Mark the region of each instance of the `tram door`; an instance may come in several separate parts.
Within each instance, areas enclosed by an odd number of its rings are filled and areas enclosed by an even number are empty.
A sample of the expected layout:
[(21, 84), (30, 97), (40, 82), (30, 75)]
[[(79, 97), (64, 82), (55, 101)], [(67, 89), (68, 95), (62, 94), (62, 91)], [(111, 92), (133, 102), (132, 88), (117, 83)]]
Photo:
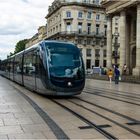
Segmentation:
[(33, 90), (37, 89), (36, 88), (36, 83), (35, 85), (36, 81), (36, 77), (35, 74), (36, 70), (35, 66), (36, 60), (36, 55), (34, 55), (34, 51), (33, 50), (31, 51), (25, 52), (24, 56), (23, 69), (23, 75), (24, 85), (29, 88)]
[(36, 57), (36, 88), (38, 92), (42, 93), (46, 93), (46, 85), (45, 80), (47, 80), (46, 73), (46, 72), (43, 66), (42, 60), (39, 56), (38, 54)]

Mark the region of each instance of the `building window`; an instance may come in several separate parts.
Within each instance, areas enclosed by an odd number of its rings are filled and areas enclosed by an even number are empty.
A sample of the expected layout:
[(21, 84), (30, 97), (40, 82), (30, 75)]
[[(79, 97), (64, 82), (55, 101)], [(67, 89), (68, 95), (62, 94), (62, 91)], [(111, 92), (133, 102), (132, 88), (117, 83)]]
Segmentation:
[(100, 57), (100, 49), (95, 49), (95, 57)]
[(100, 20), (100, 14), (97, 14), (96, 16), (96, 20)]
[(103, 60), (103, 67), (106, 67), (106, 60)]
[(95, 60), (95, 67), (99, 67), (100, 60), (99, 62), (99, 60)]
[(78, 18), (82, 18), (83, 16), (83, 14), (80, 10), (78, 13)]
[(86, 55), (87, 57), (91, 57), (91, 49), (87, 49), (86, 51)]
[(100, 39), (96, 38), (96, 45), (100, 45)]
[(82, 39), (78, 39), (78, 44), (82, 44)]
[(78, 24), (78, 33), (82, 33), (82, 23), (80, 21)]
[(100, 35), (99, 34), (100, 25), (98, 24), (96, 24), (96, 35)]
[(88, 59), (86, 61), (86, 69), (90, 69), (91, 67), (91, 61), (92, 60)]
[(66, 25), (66, 30), (67, 32), (71, 32), (71, 23), (69, 21)]
[(90, 12), (87, 13), (87, 18), (90, 19), (91, 19), (92, 13)]
[(100, 4), (100, 1), (99, 0), (95, 0), (95, 4), (98, 5)]
[(107, 25), (104, 25), (104, 30), (105, 32), (104, 33), (106, 37), (107, 34)]
[(115, 18), (115, 25), (118, 26), (118, 18)]
[(118, 27), (115, 27), (115, 33), (118, 33)]
[(87, 23), (87, 31), (89, 35), (91, 32), (91, 23)]
[(66, 17), (69, 18), (71, 17), (71, 12), (69, 11), (66, 12)]
[(106, 57), (107, 55), (107, 54), (106, 50), (103, 50), (103, 56)]
[(91, 39), (87, 39), (87, 45), (91, 45)]

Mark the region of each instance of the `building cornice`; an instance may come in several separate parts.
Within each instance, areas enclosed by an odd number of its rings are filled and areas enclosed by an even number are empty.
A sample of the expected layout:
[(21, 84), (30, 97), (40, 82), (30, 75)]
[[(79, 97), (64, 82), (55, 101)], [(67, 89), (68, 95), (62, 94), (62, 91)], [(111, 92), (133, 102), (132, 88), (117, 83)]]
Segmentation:
[(127, 0), (123, 1), (119, 0), (114, 1), (108, 0), (110, 1), (104, 1), (101, 3), (104, 8), (106, 8), (106, 12), (108, 15), (111, 14), (119, 13), (120, 11), (125, 10), (128, 8), (138, 4), (139, 2), (140, 4), (140, 1), (136, 0)]
[(61, 3), (57, 4), (57, 6), (50, 12), (48, 14), (45, 18), (47, 19), (48, 18), (57, 11), (61, 8), (67, 6), (78, 6), (90, 8), (95, 9), (96, 8), (101, 10), (105, 10), (105, 8), (100, 5), (99, 5), (88, 3), (74, 2), (64, 2), (66, 3)]

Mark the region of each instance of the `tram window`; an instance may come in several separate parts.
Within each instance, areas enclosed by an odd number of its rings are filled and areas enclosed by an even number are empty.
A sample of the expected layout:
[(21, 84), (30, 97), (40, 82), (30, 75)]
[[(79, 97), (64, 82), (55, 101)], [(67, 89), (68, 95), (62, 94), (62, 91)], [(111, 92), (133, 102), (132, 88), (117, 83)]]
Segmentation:
[(10, 72), (10, 60), (7, 61), (6, 71), (9, 72)]
[(17, 73), (21, 73), (22, 71), (22, 55), (17, 55), (19, 56), (15, 56), (14, 67), (14, 72)]
[(32, 51), (27, 53), (24, 55), (24, 60), (23, 71), (25, 75), (30, 75), (35, 74), (35, 59), (34, 52)]
[(9, 61), (9, 71), (12, 72), (13, 72), (13, 59), (12, 57)]
[(56, 67), (59, 66), (73, 66), (74, 65), (73, 56), (72, 54), (52, 54), (51, 57), (51, 64)]

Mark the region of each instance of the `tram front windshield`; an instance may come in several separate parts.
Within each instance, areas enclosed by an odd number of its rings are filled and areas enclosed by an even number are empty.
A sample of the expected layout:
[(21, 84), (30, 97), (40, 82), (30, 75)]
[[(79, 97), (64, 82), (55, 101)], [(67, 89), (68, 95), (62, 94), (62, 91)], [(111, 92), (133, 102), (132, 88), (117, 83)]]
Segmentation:
[(82, 62), (80, 54), (80, 51), (75, 46), (71, 44), (59, 43), (52, 43), (47, 45), (48, 59), (49, 66), (50, 76), (55, 77), (74, 77), (80, 79), (83, 77), (83, 71)]

